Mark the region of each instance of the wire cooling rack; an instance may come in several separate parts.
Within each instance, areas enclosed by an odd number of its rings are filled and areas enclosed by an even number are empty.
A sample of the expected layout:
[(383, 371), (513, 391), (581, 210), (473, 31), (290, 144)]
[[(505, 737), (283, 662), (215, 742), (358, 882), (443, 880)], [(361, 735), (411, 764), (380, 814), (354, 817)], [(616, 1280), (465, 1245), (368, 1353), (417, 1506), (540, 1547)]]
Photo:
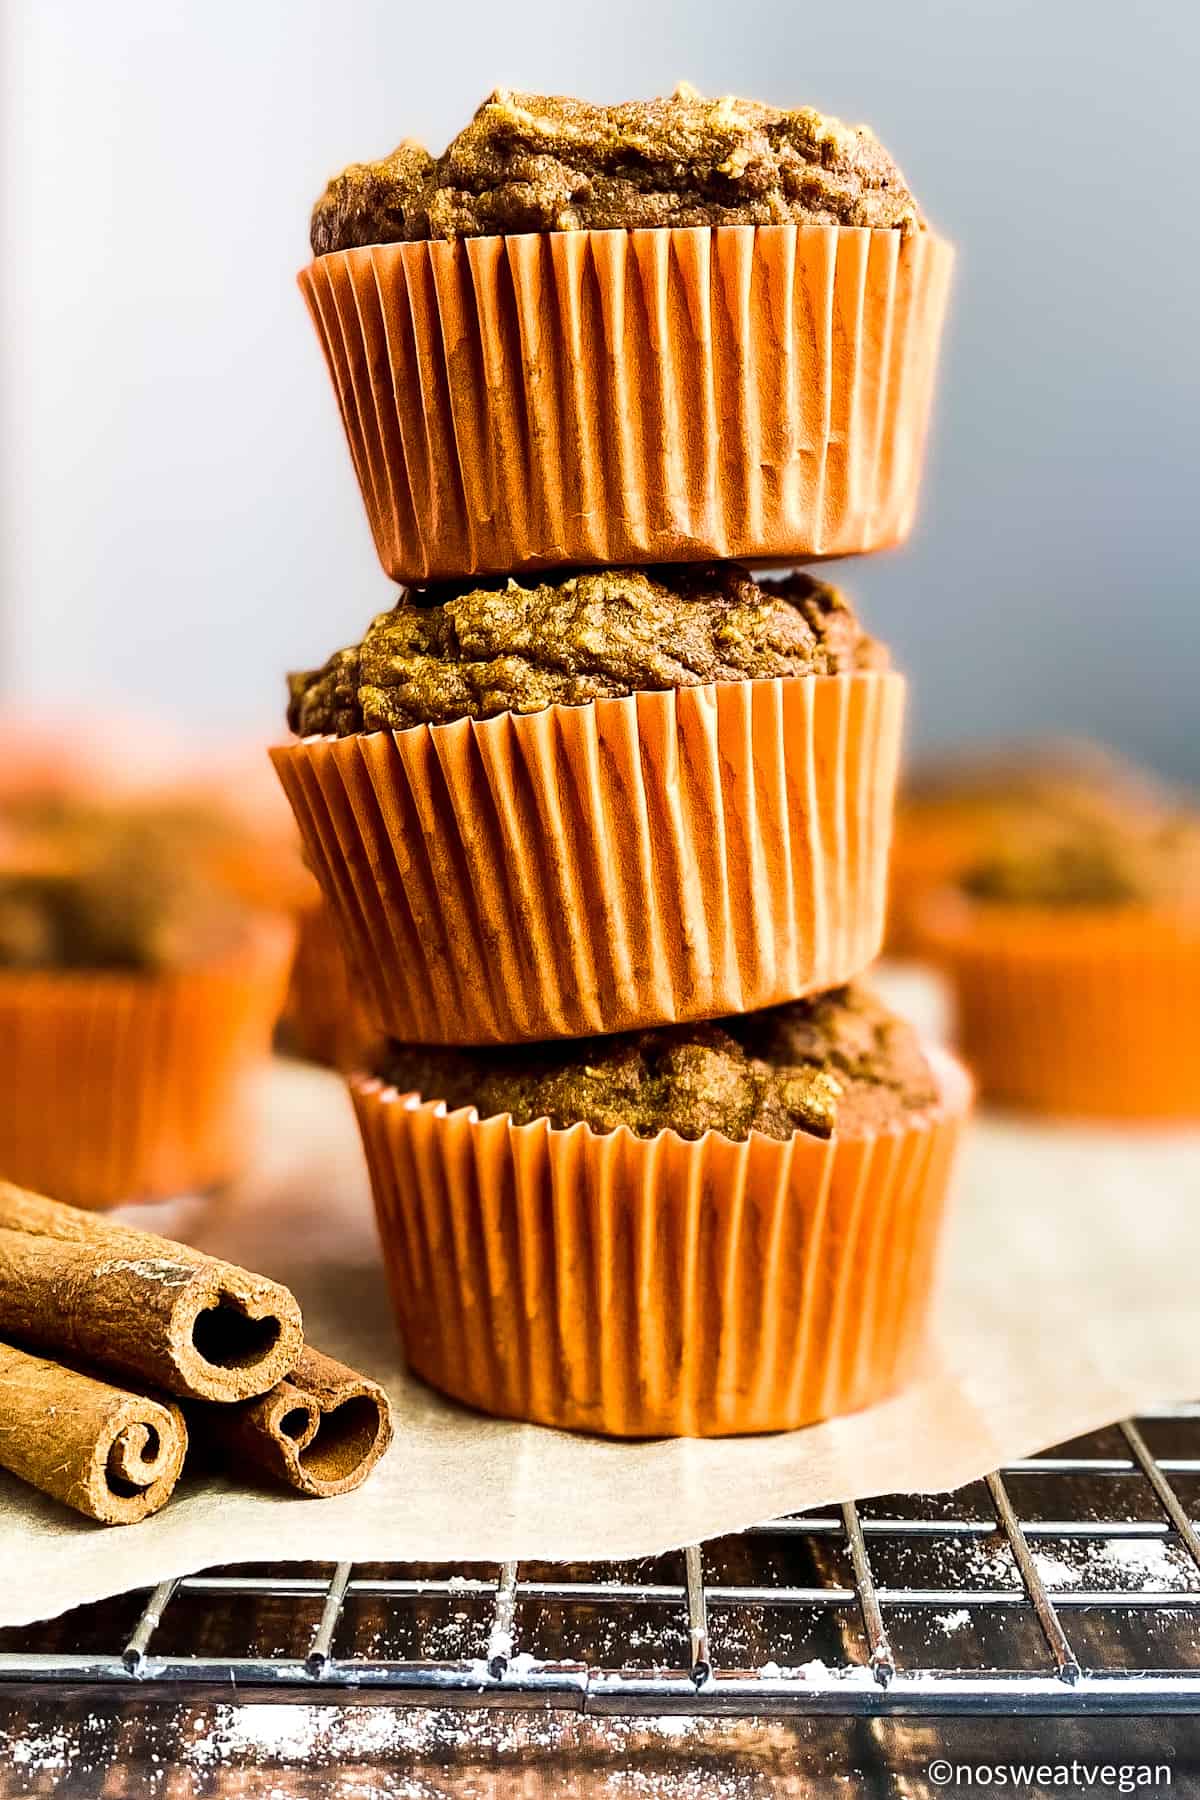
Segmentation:
[(790, 1517), (650, 1560), (596, 1565), (305, 1565), (234, 1567), (178, 1580), (34, 1627), (0, 1632), (0, 1682), (181, 1689), (210, 1695), (419, 1705), (565, 1708), (596, 1713), (756, 1714), (802, 1710), (844, 1714), (986, 1712), (1194, 1711), (1200, 1694), (1200, 1404), (1125, 1422), (941, 1496), (893, 1496)]

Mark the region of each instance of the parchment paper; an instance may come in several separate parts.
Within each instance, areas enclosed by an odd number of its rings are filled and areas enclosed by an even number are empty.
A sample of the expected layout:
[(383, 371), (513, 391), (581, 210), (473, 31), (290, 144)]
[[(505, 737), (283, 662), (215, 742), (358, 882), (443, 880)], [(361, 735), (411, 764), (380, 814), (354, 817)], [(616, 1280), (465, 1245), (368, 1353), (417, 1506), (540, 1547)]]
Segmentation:
[(322, 1503), (187, 1477), (164, 1512), (134, 1527), (99, 1529), (0, 1474), (0, 1623), (16, 1624), (175, 1575), (234, 1561), (605, 1559), (643, 1555), (854, 1495), (958, 1486), (996, 1466), (1135, 1411), (1200, 1395), (1195, 1269), (1200, 1265), (1200, 1133), (1065, 1129), (980, 1118), (959, 1167), (956, 1202), (928, 1371), (904, 1397), (851, 1418), (772, 1438), (625, 1445), (477, 1418), (404, 1376), (376, 1258), (369, 1198), (349, 1102), (334, 1076), (280, 1062), (262, 1083), (254, 1164), (245, 1182), (219, 1200), (137, 1209), (137, 1220), (287, 1281), (301, 1299), (311, 1342), (386, 1382), (397, 1412), (396, 1445), (359, 1493)]

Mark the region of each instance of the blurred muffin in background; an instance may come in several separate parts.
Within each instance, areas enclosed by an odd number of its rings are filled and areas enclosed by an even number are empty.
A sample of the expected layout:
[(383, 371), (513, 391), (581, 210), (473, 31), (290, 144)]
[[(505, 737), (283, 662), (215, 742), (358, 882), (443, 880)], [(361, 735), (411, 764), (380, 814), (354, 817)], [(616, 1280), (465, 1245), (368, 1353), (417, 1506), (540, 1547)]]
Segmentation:
[(1109, 794), (1107, 805), (1014, 815), (947, 888), (925, 896), (913, 916), (917, 946), (938, 963), (953, 989), (959, 1045), (986, 1099), (1063, 1115), (1130, 1120), (1200, 1119), (1200, 815), (1149, 792), (1141, 805), (1130, 791)]
[(87, 816), (112, 823), (116, 814), (146, 842), (169, 842), (215, 898), (229, 894), (245, 908), (284, 916), (295, 928), (297, 949), (279, 1021), (279, 1046), (288, 1053), (338, 1068), (358, 1061), (376, 1037), (354, 999), (342, 956), (329, 926), (317, 883), (304, 865), (298, 830), (262, 743), (238, 745), (197, 762), (195, 748), (140, 721), (102, 717), (72, 728), (50, 716), (8, 712), (0, 720), (0, 865), (6, 840), (16, 832), (28, 839), (59, 820), (67, 833), (84, 831)]
[(255, 744), (207, 767), (203, 784), (194, 778), (187, 789), (188, 803), (221, 824), (210, 839), (212, 876), (247, 905), (287, 915), (296, 930), (296, 950), (277, 1033), (277, 1047), (284, 1053), (341, 1070), (359, 1065), (380, 1036), (362, 1007), (317, 882), (304, 863), (299, 830), (264, 746)]
[(1152, 775), (1103, 746), (1083, 739), (1054, 738), (947, 752), (917, 765), (903, 780), (895, 820), (890, 879), (887, 951), (902, 955), (914, 952), (917, 914), (929, 893), (952, 883), (989, 854), (994, 845), (1034, 821), (1051, 826), (1141, 815), (1156, 818), (1174, 804), (1169, 789)]
[(296, 913), (297, 941), (285, 1003), (276, 1040), (281, 1052), (347, 1072), (367, 1065), (383, 1034), (372, 1022), (360, 998), (359, 985), (353, 981), (331, 915), (313, 881), (309, 903)]
[(194, 817), (140, 804), (104, 806), (27, 793), (9, 799), (0, 818), (0, 1034), (5, 1046), (5, 1079), (0, 1085), (0, 1170), (11, 1179), (79, 1205), (97, 1207), (211, 1188), (236, 1175), (242, 1155), (246, 1076), (269, 1049), (291, 961), (293, 934), (288, 921), (244, 908), (211, 877)]
[(132, 715), (92, 712), (77, 707), (62, 712), (6, 704), (0, 716), (0, 812), (12, 804), (30, 800), (93, 801), (126, 804), (179, 787), (196, 754), (179, 735), (166, 727)]

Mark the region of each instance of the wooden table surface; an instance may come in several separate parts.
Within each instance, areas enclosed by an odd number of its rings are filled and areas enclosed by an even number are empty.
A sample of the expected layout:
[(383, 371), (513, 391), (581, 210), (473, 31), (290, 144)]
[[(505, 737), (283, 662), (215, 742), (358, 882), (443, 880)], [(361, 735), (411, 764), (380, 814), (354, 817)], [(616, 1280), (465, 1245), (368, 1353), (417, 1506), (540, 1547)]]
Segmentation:
[(844, 1720), (821, 1717), (725, 1720), (588, 1718), (579, 1715), (277, 1704), (244, 1706), (233, 1700), (198, 1704), (172, 1694), (97, 1694), (66, 1689), (16, 1695), (0, 1691), (0, 1795), (5, 1800), (134, 1800), (189, 1800), (195, 1796), (245, 1796), (262, 1800), (433, 1800), (442, 1795), (537, 1797), (703, 1796), (705, 1800), (768, 1800), (768, 1796), (853, 1795), (868, 1799), (966, 1792), (931, 1780), (928, 1765), (939, 1757), (976, 1765), (1031, 1760), (1169, 1764), (1173, 1795), (1200, 1794), (1200, 1719), (1063, 1719)]

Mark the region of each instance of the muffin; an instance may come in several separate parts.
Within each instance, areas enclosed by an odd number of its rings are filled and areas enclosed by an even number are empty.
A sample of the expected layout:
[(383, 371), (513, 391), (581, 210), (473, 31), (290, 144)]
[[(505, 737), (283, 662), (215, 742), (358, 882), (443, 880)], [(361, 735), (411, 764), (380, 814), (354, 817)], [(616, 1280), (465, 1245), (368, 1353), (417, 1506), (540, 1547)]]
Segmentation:
[(404, 592), (357, 645), (291, 681), (290, 724), (301, 740), (272, 753), (371, 1019), (390, 1035), (409, 1042), (504, 1043), (609, 1032), (757, 1009), (845, 982), (879, 950), (904, 685), (839, 592), (803, 574), (759, 582), (735, 564), (559, 572), (533, 583), (463, 584)]
[(489, 1051), (390, 1045), (375, 1074), (350, 1083), (368, 1161), (395, 1310), (410, 1366), (426, 1380), (464, 1402), (498, 1415), (625, 1437), (728, 1434), (789, 1428), (878, 1401), (901, 1384), (919, 1360), (952, 1154), (970, 1096), (966, 1076), (944, 1053), (926, 1058), (910, 1029), (861, 988), (849, 988), (758, 1014), (605, 1038)]
[(313, 899), (296, 916), (296, 946), (277, 1037), (278, 1047), (286, 1054), (343, 1071), (363, 1067), (380, 1035), (366, 1011), (361, 986), (350, 973), (332, 915), (313, 882)]
[(294, 933), (295, 948), (275, 1036), (276, 1045), (284, 1054), (338, 1069), (356, 1066), (377, 1035), (365, 1017), (346, 968), (344, 956), (318, 884), (304, 864), (299, 836), (289, 812), (286, 832), (267, 836), (240, 834), (225, 840), (213, 865), (214, 878), (246, 904), (288, 918)]
[(920, 909), (929, 894), (956, 881), (1001, 841), (1020, 831), (1026, 822), (1086, 826), (1089, 820), (1128, 816), (1133, 811), (1157, 815), (1172, 804), (1168, 790), (1151, 775), (1104, 746), (1083, 739), (1053, 738), (981, 748), (962, 747), (929, 759), (904, 776), (897, 808), (889, 887), (887, 948), (899, 954), (913, 951)]
[(40, 731), (19, 715), (0, 720), (0, 847), (4, 831), (79, 830), (86, 818), (121, 820), (124, 828), (136, 828), (143, 844), (167, 842), (204, 883), (233, 896), (242, 907), (287, 918), (296, 934), (296, 952), (278, 1025), (278, 1040), (289, 1053), (336, 1067), (355, 1062), (372, 1037), (354, 1001), (317, 883), (304, 865), (295, 822), (261, 745), (223, 757), (209, 753), (201, 763), (177, 750), (169, 764), (161, 752), (138, 782), (133, 767), (137, 734), (129, 725), (114, 732), (119, 755), (110, 748), (101, 767), (90, 766), (84, 750), (68, 730)]
[(276, 1045), (283, 1053), (337, 1069), (358, 1066), (378, 1035), (365, 1016), (320, 888), (304, 862), (301, 841), (292, 812), (272, 770), (264, 745), (216, 771), (216, 780), (206, 788), (193, 786), (190, 803), (217, 821), (219, 828), (211, 833), (207, 872), (245, 905), (285, 916), (295, 933), (295, 950), (276, 1034)]
[(785, 562), (878, 549), (905, 537), (914, 513), (952, 252), (926, 225), (897, 165), (870, 132), (807, 109), (781, 110), (733, 97), (706, 99), (684, 83), (669, 98), (609, 105), (497, 89), (437, 159), (408, 139), (378, 162), (352, 165), (332, 180), (312, 212), (313, 262), (299, 277), (331, 374), (381, 563), (391, 577), (408, 583), (538, 569), (716, 559)]
[(0, 1168), (9, 1178), (77, 1205), (95, 1207), (206, 1189), (230, 1179), (240, 1165), (245, 1078), (268, 1049), (291, 958), (291, 932), (284, 923), (243, 910), (201, 876), (187, 839), (139, 813), (78, 807), (65, 801), (36, 819), (30, 807), (15, 807), (0, 823), (0, 1033), (5, 1045), (5, 1079), (0, 1085)]
[(1151, 807), (1120, 810), (1113, 802), (1107, 812), (1069, 818), (1035, 817), (999, 836), (950, 889), (926, 898), (918, 918), (920, 944), (943, 968), (953, 988), (960, 1046), (986, 1097), (1001, 1103), (1062, 1115), (1127, 1120), (1200, 1119), (1200, 816)]

